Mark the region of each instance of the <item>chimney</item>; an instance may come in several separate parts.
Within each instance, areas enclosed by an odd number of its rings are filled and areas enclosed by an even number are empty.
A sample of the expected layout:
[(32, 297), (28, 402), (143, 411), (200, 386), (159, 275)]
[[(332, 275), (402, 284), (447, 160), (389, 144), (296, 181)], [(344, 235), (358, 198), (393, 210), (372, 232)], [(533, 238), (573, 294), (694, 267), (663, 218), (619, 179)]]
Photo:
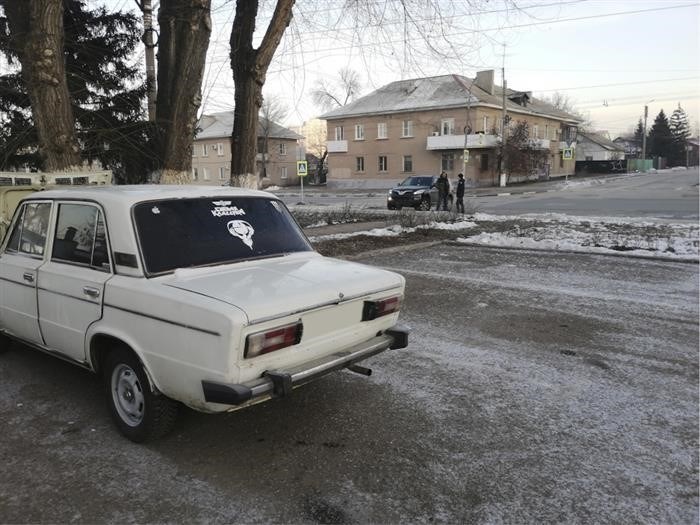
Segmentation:
[(494, 93), (494, 69), (477, 72), (474, 84), (491, 95), (495, 94)]

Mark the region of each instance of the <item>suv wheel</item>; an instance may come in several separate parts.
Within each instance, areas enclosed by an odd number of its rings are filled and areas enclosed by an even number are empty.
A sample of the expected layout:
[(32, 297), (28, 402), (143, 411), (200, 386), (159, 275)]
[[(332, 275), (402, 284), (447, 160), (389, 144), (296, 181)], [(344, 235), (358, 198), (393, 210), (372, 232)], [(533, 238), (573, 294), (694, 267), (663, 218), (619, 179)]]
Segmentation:
[(428, 197), (422, 199), (420, 203), (417, 207), (418, 210), (426, 211), (430, 210), (431, 206), (430, 198)]
[(110, 413), (120, 432), (129, 439), (135, 442), (144, 442), (164, 435), (173, 428), (177, 415), (178, 407), (177, 403), (156, 391), (152, 391), (148, 378), (138, 358), (129, 350), (123, 347), (110, 352), (105, 360), (103, 372), (104, 385), (107, 395), (107, 400)]

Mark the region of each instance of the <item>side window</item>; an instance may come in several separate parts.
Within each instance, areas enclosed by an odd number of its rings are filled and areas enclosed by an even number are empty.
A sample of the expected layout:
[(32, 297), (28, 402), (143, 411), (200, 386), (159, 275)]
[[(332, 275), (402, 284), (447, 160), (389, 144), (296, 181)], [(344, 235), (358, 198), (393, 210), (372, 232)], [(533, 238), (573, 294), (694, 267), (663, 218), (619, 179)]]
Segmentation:
[(100, 210), (94, 206), (85, 204), (61, 204), (59, 208), (52, 254), (52, 260), (89, 266), (102, 270), (110, 270), (104, 223)]
[(23, 206), (8, 243), (7, 247), (7, 251), (21, 253), (38, 256), (43, 256), (45, 248), (51, 208), (51, 203), (46, 202), (44, 203), (28, 203)]

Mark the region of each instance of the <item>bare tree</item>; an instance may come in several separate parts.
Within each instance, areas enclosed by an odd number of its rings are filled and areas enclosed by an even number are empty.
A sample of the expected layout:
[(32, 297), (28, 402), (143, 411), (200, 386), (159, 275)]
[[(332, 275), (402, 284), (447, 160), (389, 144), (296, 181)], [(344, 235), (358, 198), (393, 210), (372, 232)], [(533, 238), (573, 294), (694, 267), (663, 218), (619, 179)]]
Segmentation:
[(160, 181), (166, 183), (185, 183), (190, 179), (192, 148), (196, 129), (197, 113), (201, 104), (201, 86), (211, 30), (210, 7), (211, 0), (162, 0), (158, 18), (160, 33), (158, 56), (158, 62), (156, 118), (159, 134), (159, 153), (163, 163)]
[(357, 97), (361, 88), (359, 73), (349, 68), (343, 68), (338, 71), (338, 77), (334, 81), (330, 81), (323, 78), (317, 81), (315, 87), (311, 92), (311, 97), (314, 103), (319, 106), (322, 110), (328, 110), (346, 105)]
[(231, 184), (235, 186), (257, 187), (257, 179), (255, 175), (255, 151), (256, 153), (258, 115), (263, 102), (262, 89), (270, 63), (284, 33), (292, 18), (292, 10), (295, 0), (277, 0), (274, 11), (262, 41), (257, 49), (253, 47), (253, 37), (259, 4), (259, 0), (237, 0), (235, 14), (230, 41), (231, 48), (230, 55), (235, 89), (234, 100), (234, 120), (231, 147), (232, 151)]
[(267, 177), (267, 166), (269, 159), (268, 151), (270, 134), (274, 126), (285, 119), (289, 112), (288, 107), (283, 103), (279, 97), (275, 96), (266, 96), (263, 101), (259, 118), (259, 124), (262, 134), (262, 157), (263, 161), (260, 176), (262, 178)]
[(0, 0), (0, 4), (4, 9), (9, 27), (10, 43), (17, 53), (22, 67), (22, 77), (28, 92), (32, 109), (32, 115), (39, 139), (39, 151), (44, 170), (50, 171), (65, 170), (77, 167), (80, 163), (79, 145), (76, 137), (75, 124), (66, 77), (63, 50), (64, 31), (63, 26), (63, 0)]
[(509, 182), (512, 174), (529, 174), (542, 168), (549, 154), (549, 150), (534, 149), (529, 136), (529, 127), (527, 121), (517, 121), (512, 125), (507, 127), (508, 138), (506, 144), (506, 171)]

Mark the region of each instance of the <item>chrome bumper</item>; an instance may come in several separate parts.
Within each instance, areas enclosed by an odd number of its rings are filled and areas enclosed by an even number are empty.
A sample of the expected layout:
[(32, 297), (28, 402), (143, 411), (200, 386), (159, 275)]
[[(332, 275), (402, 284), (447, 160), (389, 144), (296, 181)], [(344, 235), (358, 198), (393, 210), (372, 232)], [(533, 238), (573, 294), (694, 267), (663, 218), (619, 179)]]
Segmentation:
[(205, 402), (233, 405), (249, 404), (273, 397), (282, 397), (289, 394), (292, 389), (334, 371), (345, 368), (350, 368), (358, 362), (389, 349), (405, 348), (408, 343), (408, 329), (396, 326), (368, 341), (290, 369), (280, 370), (270, 370), (263, 373), (262, 377), (242, 384), (226, 384), (207, 381), (202, 381), (202, 385)]

